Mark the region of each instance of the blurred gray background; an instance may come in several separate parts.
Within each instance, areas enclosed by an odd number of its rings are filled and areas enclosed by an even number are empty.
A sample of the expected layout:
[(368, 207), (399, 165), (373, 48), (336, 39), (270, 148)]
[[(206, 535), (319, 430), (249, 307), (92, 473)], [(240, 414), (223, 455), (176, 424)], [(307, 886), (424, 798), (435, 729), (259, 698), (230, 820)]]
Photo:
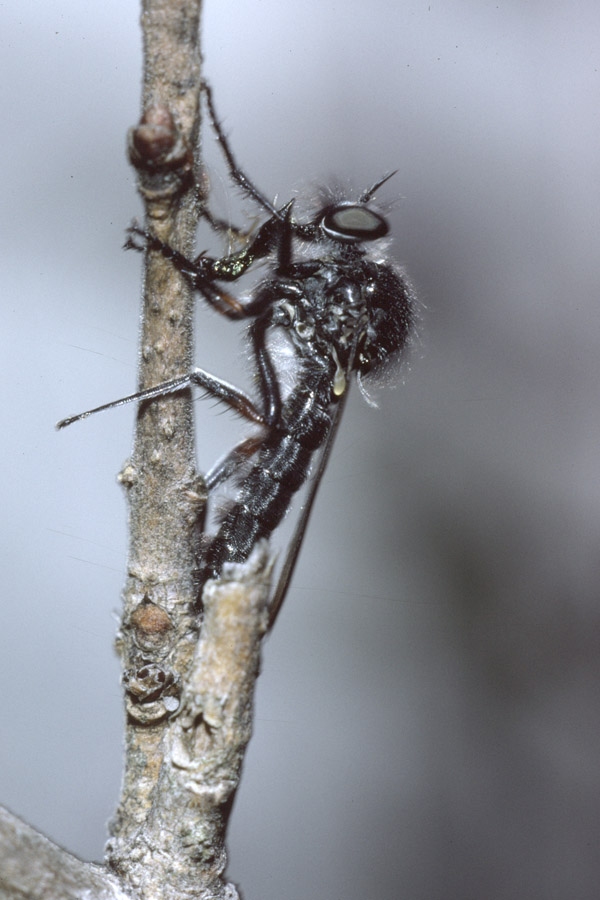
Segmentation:
[[(247, 900), (385, 900), (596, 899), (600, 879), (598, 547), (600, 543), (598, 274), (600, 14), (596, 2), (465, 2), (205, 2), (204, 65), (237, 157), (264, 191), (282, 202), (315, 182), (340, 177), (361, 189), (394, 167), (399, 173), (381, 192), (393, 205), (393, 256), (409, 270), (422, 302), (419, 340), (396, 391), (383, 391), (378, 412), (353, 391), (284, 611), (265, 648), (255, 730), (233, 815), (229, 875), (241, 883)], [(126, 562), (126, 507), (115, 476), (130, 450), (135, 409), (123, 408), (57, 434), (55, 420), (134, 390), (141, 259), (121, 251), (125, 225), (141, 210), (124, 153), (125, 132), (138, 118), (141, 53), (137, 3), (8, 1), (0, 9), (3, 187), (1, 292), (3, 467), (0, 801), (78, 855), (98, 860), (120, 785), (122, 727), (118, 664), (112, 649)], [(199, 308), (197, 363), (242, 385), (250, 382), (237, 327)], [(199, 466), (206, 470), (244, 426), (198, 399)], [(206, 141), (217, 206), (239, 208), (208, 134)]]

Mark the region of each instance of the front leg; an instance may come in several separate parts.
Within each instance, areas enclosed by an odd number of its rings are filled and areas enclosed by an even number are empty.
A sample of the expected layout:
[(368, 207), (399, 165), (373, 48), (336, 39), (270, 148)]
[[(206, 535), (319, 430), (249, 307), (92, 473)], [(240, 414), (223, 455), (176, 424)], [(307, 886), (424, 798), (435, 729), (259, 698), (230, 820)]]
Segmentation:
[[(151, 250), (160, 253), (167, 259), (172, 262), (176, 269), (181, 272), (188, 281), (193, 289), (202, 293), (209, 305), (218, 312), (232, 319), (240, 319), (246, 316), (243, 305), (232, 295), (219, 287), (215, 283), (214, 266), (219, 260), (200, 254), (195, 260), (191, 260), (150, 232), (142, 229), (135, 225), (131, 225), (127, 230), (128, 236), (123, 246), (124, 249), (132, 249), (140, 253), (147, 252)], [(138, 243), (135, 239), (136, 235), (143, 238), (145, 243)]]
[[(209, 304), (219, 312), (231, 318), (241, 319), (256, 312), (248, 313), (240, 302), (227, 292), (215, 285), (216, 281), (235, 281), (243, 275), (254, 262), (265, 257), (278, 246), (281, 238), (282, 220), (273, 216), (262, 225), (255, 236), (244, 249), (221, 258), (210, 257), (202, 253), (192, 261), (150, 232), (133, 225), (127, 230), (128, 236), (123, 248), (144, 252), (150, 250), (162, 253), (187, 278), (194, 290), (201, 292)], [(290, 203), (283, 210), (285, 223), (289, 214)], [(144, 243), (136, 243), (135, 236), (143, 238)]]

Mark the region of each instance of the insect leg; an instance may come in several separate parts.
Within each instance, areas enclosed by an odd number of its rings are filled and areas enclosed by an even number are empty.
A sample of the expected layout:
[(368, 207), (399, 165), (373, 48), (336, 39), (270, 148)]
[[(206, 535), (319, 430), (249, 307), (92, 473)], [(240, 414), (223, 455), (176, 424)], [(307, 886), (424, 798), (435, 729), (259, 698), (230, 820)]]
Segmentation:
[[(243, 191), (255, 200), (277, 220), (283, 223), (285, 216), (285, 208), (278, 210), (255, 186), (240, 168), (236, 161), (215, 109), (212, 94), (212, 88), (204, 81), (202, 88), (206, 96), (208, 110), (212, 125), (226, 160), (232, 178), (236, 181)], [(291, 228), (294, 234), (306, 240), (313, 241), (318, 237), (318, 227), (313, 224), (301, 224), (293, 221)]]
[(281, 394), (277, 374), (267, 347), (265, 338), (269, 323), (268, 316), (260, 316), (253, 321), (248, 329), (256, 364), (259, 390), (262, 398), (264, 422), (270, 426), (276, 425), (281, 417)]
[(232, 385), (198, 368), (187, 375), (167, 381), (153, 387), (105, 404), (68, 418), (62, 420), (57, 423), (57, 429), (61, 429), (98, 412), (117, 407), (135, 401), (144, 401), (161, 397), (184, 390), (192, 386), (197, 386), (203, 389), (211, 396), (225, 403), (236, 412), (254, 423), (263, 425), (267, 424), (265, 418), (252, 401), (245, 393)]
[(264, 434), (252, 436), (242, 441), (227, 454), (215, 464), (205, 477), (205, 482), (206, 488), (210, 491), (231, 477), (239, 467), (259, 450), (264, 440)]
[(282, 215), (268, 199), (255, 187), (238, 165), (229, 146), (229, 144), (217, 115), (212, 98), (212, 88), (204, 81), (202, 88), (205, 94), (210, 118), (212, 125), (228, 165), (231, 176), (247, 194), (255, 200), (274, 217), (281, 220)]
[[(124, 249), (131, 249), (141, 252), (152, 250), (160, 253), (166, 258), (172, 262), (176, 269), (182, 273), (190, 283), (193, 289), (201, 292), (208, 303), (217, 311), (230, 318), (237, 319), (245, 317), (244, 308), (236, 298), (213, 283), (217, 276), (213, 273), (214, 265), (219, 261), (201, 254), (194, 260), (189, 259), (151, 233), (140, 228), (136, 225), (132, 225), (127, 229), (128, 237), (124, 245)], [(144, 238), (145, 244), (140, 246), (134, 239), (134, 235)]]
[[(215, 258), (200, 254), (195, 260), (191, 260), (149, 232), (140, 228), (135, 224), (128, 229), (128, 238), (124, 245), (125, 249), (133, 249), (139, 252), (153, 250), (162, 254), (187, 278), (194, 289), (202, 292), (209, 303), (218, 311), (232, 318), (242, 318), (248, 315), (256, 315), (255, 309), (249, 311), (232, 296), (214, 285), (214, 281), (234, 281), (241, 277), (255, 261), (268, 255), (278, 243), (282, 226), (281, 221), (273, 217), (264, 223), (246, 248), (222, 258)], [(291, 204), (287, 204), (281, 211), (287, 221)], [(134, 236), (142, 237), (145, 243), (141, 245), (135, 241)]]
[(206, 220), (214, 231), (227, 233), (229, 235), (240, 241), (244, 240), (248, 240), (256, 229), (256, 223), (248, 228), (240, 228), (229, 221), (216, 216), (210, 211), (206, 205), (203, 205), (200, 211), (200, 215)]

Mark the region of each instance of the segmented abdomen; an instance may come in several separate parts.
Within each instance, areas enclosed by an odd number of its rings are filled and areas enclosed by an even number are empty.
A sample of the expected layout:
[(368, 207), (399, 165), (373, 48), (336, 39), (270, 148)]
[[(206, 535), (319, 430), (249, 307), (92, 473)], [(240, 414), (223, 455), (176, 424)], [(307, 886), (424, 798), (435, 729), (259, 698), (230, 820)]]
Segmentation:
[(221, 523), (218, 531), (205, 552), (200, 573), (200, 580), (202, 584), (209, 578), (218, 577), (225, 562), (245, 562), (259, 539), (270, 535), (283, 519), (294, 494), (306, 480), (313, 453), (323, 444), (331, 425), (331, 375), (321, 370), (304, 379), (302, 383), (291, 392), (282, 409), (281, 424), (268, 432), (258, 453), (256, 463), (241, 483), (235, 503), (230, 507)]

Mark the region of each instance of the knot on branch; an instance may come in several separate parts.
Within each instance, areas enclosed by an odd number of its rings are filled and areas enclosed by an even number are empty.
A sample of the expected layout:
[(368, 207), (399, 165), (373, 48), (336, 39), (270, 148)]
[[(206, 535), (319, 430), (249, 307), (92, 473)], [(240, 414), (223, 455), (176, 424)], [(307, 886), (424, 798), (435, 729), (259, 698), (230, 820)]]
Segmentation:
[(128, 149), (129, 159), (138, 172), (140, 191), (147, 201), (170, 199), (186, 190), (190, 185), (193, 174), (193, 153), (185, 137), (179, 130), (169, 109), (164, 104), (156, 104), (145, 111), (138, 125), (130, 129), (128, 135)]
[(163, 608), (145, 597), (143, 601), (134, 609), (130, 619), (130, 623), (134, 630), (134, 636), (137, 645), (145, 649), (153, 649), (162, 647), (173, 628), (173, 624), (169, 615)]
[(126, 693), (126, 706), (128, 715), (140, 724), (153, 724), (172, 714), (178, 709), (180, 700), (180, 688), (178, 680), (171, 670), (149, 660), (142, 660), (140, 665), (125, 671), (123, 675), (123, 683)]

